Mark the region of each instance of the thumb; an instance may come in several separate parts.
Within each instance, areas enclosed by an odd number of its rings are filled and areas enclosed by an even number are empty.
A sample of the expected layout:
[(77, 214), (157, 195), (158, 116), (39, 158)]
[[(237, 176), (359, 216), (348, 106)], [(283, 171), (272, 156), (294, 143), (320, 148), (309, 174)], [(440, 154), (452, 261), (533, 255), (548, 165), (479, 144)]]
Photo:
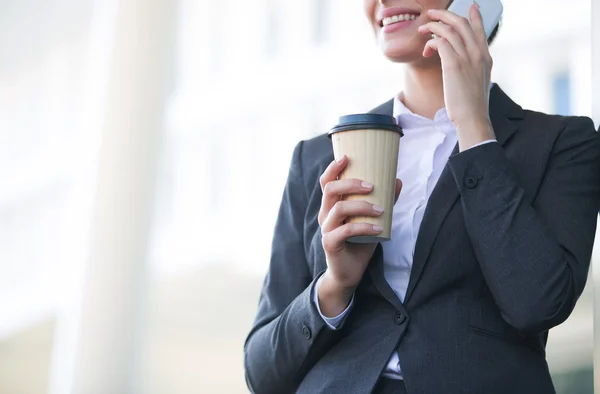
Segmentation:
[(396, 203), (398, 199), (401, 192), (402, 186), (402, 182), (400, 179), (396, 179), (396, 183), (395, 198), (395, 203)]

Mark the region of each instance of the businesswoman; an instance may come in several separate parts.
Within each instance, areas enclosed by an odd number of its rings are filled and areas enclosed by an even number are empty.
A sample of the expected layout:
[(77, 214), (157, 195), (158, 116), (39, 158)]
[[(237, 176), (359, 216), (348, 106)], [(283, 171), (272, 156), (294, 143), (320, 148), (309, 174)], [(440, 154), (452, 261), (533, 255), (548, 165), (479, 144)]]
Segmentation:
[(255, 393), (281, 393), (544, 394), (555, 392), (544, 356), (548, 330), (564, 321), (572, 311), (586, 283), (600, 201), (600, 141), (589, 118), (553, 116), (524, 110), (490, 81), (492, 63), (479, 9), (474, 5), (467, 20), (445, 10), (449, 0), (364, 0), (364, 8), (384, 56), (394, 62), (406, 64), (404, 89), (397, 96), (372, 112), (393, 115), (404, 130), (399, 156), (397, 192), (391, 241), (376, 245), (347, 244), (349, 236), (377, 234), (381, 229), (370, 225), (344, 223), (349, 216), (381, 214), (381, 208), (362, 202), (341, 202), (340, 195), (372, 192), (373, 186), (362, 180), (335, 180), (351, 158), (334, 161), (330, 140), (325, 135), (299, 143), (295, 149), (276, 225), (269, 271), (264, 282), (256, 320), (244, 347), (247, 386)]

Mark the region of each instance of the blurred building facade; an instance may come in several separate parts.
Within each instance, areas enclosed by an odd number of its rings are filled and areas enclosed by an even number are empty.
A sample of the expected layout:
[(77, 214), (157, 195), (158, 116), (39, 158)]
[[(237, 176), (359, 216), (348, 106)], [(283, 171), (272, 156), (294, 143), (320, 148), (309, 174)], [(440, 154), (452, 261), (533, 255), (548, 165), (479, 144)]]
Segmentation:
[[(231, 0), (227, 2), (180, 0), (174, 83), (167, 110), (166, 137), (160, 163), (155, 220), (148, 264), (153, 268), (147, 335), (141, 352), (140, 393), (246, 393), (242, 365), (242, 343), (253, 317), (263, 275), (267, 269), (272, 231), (293, 147), (300, 140), (324, 133), (340, 114), (365, 111), (394, 96), (402, 87), (402, 68), (384, 61), (362, 16), (361, 1), (315, 0), (300, 2)], [(0, 393), (67, 393), (58, 388), (62, 350), (72, 335), (63, 323), (78, 313), (76, 301), (89, 251), (89, 232), (96, 177), (97, 152), (102, 142), (98, 124), (102, 122), (105, 73), (111, 46), (112, 10), (119, 2), (64, 0), (46, 5), (30, 0), (6, 2), (0, 17), (0, 41), (6, 50), (0, 66), (0, 270)], [(565, 13), (560, 1), (517, 0), (506, 0), (503, 26), (492, 50), (495, 60), (493, 79), (523, 107), (551, 113), (591, 115), (591, 56), (589, 0), (575, 0), (571, 5), (578, 13)], [(592, 325), (591, 287), (587, 289), (571, 320), (551, 332), (547, 355), (560, 393), (591, 393)]]

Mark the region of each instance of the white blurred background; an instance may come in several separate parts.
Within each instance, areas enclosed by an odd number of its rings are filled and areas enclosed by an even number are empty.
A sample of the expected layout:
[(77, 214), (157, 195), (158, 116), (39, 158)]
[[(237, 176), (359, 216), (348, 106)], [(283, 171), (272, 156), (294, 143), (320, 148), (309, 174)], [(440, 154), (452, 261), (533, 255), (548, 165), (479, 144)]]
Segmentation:
[[(299, 141), (325, 132), (338, 115), (372, 109), (402, 89), (401, 68), (382, 59), (363, 18), (360, 0), (254, 0), (153, 0), (0, 0), (0, 394), (244, 393), (243, 342), (254, 318), (261, 283), (268, 264), (272, 231), (293, 147)], [(493, 79), (523, 107), (553, 113), (592, 116), (591, 1), (562, 0), (505, 0), (504, 22), (492, 50), (495, 61)], [(589, 285), (570, 321), (550, 332), (548, 359), (559, 394), (592, 394), (593, 338), (592, 289)]]

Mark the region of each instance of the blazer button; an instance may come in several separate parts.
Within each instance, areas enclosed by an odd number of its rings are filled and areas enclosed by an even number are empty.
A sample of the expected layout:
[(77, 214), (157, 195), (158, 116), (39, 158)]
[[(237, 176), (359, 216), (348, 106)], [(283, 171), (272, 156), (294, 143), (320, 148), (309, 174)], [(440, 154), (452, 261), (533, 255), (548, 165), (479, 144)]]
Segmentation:
[(311, 338), (312, 334), (310, 328), (309, 328), (304, 324), (303, 323), (302, 330), (303, 335), (308, 341)]
[(402, 314), (403, 313), (397, 311), (394, 314), (393, 320), (396, 325), (400, 325), (405, 322), (406, 318), (406, 316)]
[(471, 189), (476, 187), (478, 183), (478, 178), (473, 176), (469, 176), (465, 178), (465, 184), (468, 188), (472, 188)]

